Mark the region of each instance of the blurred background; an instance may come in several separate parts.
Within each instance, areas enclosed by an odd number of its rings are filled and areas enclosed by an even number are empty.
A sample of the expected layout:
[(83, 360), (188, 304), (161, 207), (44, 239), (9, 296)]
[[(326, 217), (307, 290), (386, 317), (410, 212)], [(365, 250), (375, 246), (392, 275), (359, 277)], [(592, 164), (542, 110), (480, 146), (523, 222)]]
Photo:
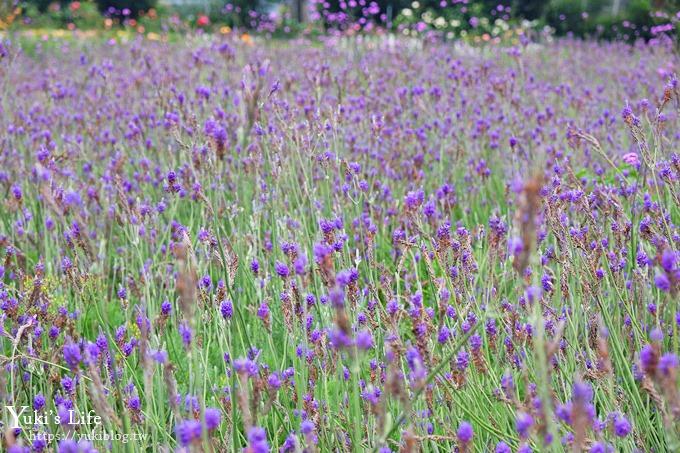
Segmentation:
[(660, 34), (675, 34), (676, 26), (680, 18), (680, 0), (504, 0), (352, 0), (233, 0), (228, 2), (213, 0), (95, 0), (68, 1), (60, 0), (0, 0), (0, 29), (45, 32), (56, 30), (79, 31), (123, 30), (127, 33), (151, 34), (151, 38), (169, 33), (203, 32), (226, 33), (261, 33), (279, 37), (333, 33), (345, 34), (393, 32), (411, 36), (424, 35), (446, 39), (471, 39), (486, 41), (497, 41), (509, 35), (516, 35), (517, 30), (560, 36), (570, 34), (577, 36), (624, 40), (651, 39)]

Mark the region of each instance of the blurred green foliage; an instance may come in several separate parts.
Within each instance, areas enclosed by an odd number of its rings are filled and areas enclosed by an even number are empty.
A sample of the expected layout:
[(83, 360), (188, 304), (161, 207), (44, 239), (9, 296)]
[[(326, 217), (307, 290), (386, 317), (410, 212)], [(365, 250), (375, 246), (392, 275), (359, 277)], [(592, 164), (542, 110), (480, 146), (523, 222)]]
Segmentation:
[[(637, 0), (619, 1), (620, 8), (616, 12), (612, 0), (552, 0), (546, 10), (544, 19), (545, 23), (553, 27), (558, 35), (563, 35), (570, 33), (579, 36), (590, 36), (608, 39), (621, 38), (650, 38), (652, 26), (669, 22), (669, 15), (675, 11), (673, 3), (679, 2), (654, 2), (650, 0)], [(656, 15), (657, 10), (662, 14)]]
[(86, 1), (76, 1), (72, 2), (64, 1), (59, 2), (40, 0), (32, 0), (20, 3), (23, 12), (24, 22), (30, 25), (43, 28), (65, 28), (72, 24), (78, 28), (87, 29), (100, 27), (102, 22), (102, 17), (95, 3)]
[[(547, 25), (558, 35), (572, 34), (607, 39), (635, 39), (639, 37), (647, 39), (653, 36), (653, 26), (678, 22), (674, 16), (680, 9), (680, 0), (475, 0), (465, 3), (454, 0), (366, 0), (363, 6), (358, 2), (352, 7), (347, 0), (327, 0), (323, 2), (304, 1), (308, 6), (313, 5), (327, 12), (345, 12), (350, 18), (345, 26), (353, 20), (373, 22), (399, 27), (411, 27), (419, 30), (432, 29), (449, 32), (453, 31), (454, 35), (496, 33), (508, 23), (519, 23), (526, 19), (532, 21), (532, 27), (539, 28)], [(200, 2), (175, 5), (161, 3), (157, 8), (160, 17), (180, 16), (191, 27), (200, 26), (206, 28), (222, 25), (273, 32), (277, 29), (299, 30), (291, 12), (295, 9), (292, 0), (212, 0), (207, 2)], [(79, 27), (86, 27), (96, 19), (92, 17), (97, 9), (105, 15), (120, 19), (133, 18), (144, 21), (143, 12), (157, 6), (157, 0), (84, 0), (77, 2), (58, 0), (23, 0), (24, 15), (37, 24), (53, 24), (57, 26), (74, 23)], [(321, 29), (338, 25), (326, 21), (324, 14), (319, 14)], [(277, 11), (278, 23), (267, 24), (271, 11)], [(379, 13), (366, 13), (372, 4), (379, 6)], [(205, 25), (205, 17), (209, 18), (209, 24)], [(75, 2), (79, 8), (72, 8)]]
[(190, 22), (194, 22), (200, 16), (204, 15), (208, 17), (211, 24), (221, 24), (234, 27), (256, 28), (257, 24), (257, 18), (262, 13), (264, 2), (260, 0), (234, 0), (228, 1), (213, 0), (206, 2), (198, 2), (174, 5), (172, 9), (182, 17), (187, 18)]
[(557, 35), (572, 34), (578, 36), (585, 36), (608, 39), (624, 39), (649, 38), (653, 36), (652, 27), (678, 21), (674, 16), (680, 9), (680, 0), (548, 0), (485, 0), (475, 1), (464, 4), (448, 1), (444, 7), (440, 0), (417, 0), (415, 8), (413, 2), (384, 2), (408, 8), (395, 22), (401, 24), (436, 23), (436, 18), (443, 17), (448, 23), (453, 19), (459, 20), (461, 25), (456, 25), (457, 31), (474, 29), (478, 32), (487, 32), (492, 29), (497, 19), (501, 18), (505, 21), (520, 21), (525, 19), (535, 21), (537, 27), (550, 26)]
[[(115, 10), (121, 12), (125, 9), (129, 11), (129, 16), (133, 17), (137, 17), (141, 11), (146, 11), (156, 6), (157, 0), (95, 0), (94, 2), (97, 6), (100, 12), (106, 14), (110, 11), (112, 14)], [(77, 4), (79, 9), (84, 5), (88, 5), (92, 2), (86, 1), (46, 0), (27, 0), (23, 3), (29, 8), (34, 8), (40, 13), (47, 13), (61, 10), (62, 11), (73, 9), (70, 5)]]

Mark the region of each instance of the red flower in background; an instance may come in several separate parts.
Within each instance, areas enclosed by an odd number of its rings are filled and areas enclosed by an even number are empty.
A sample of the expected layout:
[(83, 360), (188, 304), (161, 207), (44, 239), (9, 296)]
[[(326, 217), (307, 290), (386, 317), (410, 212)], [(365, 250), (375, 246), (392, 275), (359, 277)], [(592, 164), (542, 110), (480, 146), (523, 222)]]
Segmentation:
[(210, 24), (210, 20), (208, 16), (206, 15), (200, 15), (197, 20), (197, 24), (199, 27), (203, 27), (208, 25)]

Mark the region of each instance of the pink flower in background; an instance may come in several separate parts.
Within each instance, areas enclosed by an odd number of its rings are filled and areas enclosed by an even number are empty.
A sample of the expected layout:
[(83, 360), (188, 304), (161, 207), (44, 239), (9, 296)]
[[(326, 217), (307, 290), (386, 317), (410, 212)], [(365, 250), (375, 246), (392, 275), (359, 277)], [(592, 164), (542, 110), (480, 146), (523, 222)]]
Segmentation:
[(637, 154), (630, 152), (632, 153), (628, 153), (623, 156), (623, 161), (628, 164), (635, 167), (639, 166), (640, 162)]

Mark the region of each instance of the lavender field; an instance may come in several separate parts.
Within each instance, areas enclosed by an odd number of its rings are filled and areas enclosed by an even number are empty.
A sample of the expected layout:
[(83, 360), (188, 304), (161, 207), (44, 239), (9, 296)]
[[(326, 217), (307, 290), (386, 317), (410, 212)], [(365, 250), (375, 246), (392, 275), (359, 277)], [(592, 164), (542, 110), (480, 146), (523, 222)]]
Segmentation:
[(478, 47), (385, 37), (326, 38), (316, 42), (247, 40), (208, 35), (179, 42), (53, 41), (31, 45), (5, 41), (0, 46), (0, 284), (0, 388), (3, 452), (27, 451), (332, 452), (665, 452), (680, 451), (680, 89), (676, 75), (680, 62), (674, 43), (660, 40), (638, 45), (570, 40)]

